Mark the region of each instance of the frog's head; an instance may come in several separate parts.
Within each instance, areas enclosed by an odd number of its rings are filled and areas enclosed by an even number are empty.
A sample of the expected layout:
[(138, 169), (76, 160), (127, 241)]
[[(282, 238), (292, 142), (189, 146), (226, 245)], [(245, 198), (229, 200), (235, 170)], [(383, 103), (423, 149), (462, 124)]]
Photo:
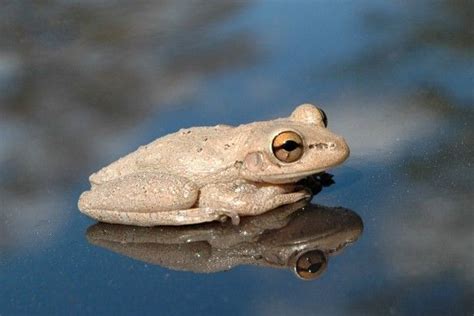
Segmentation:
[(338, 165), (345, 161), (349, 155), (349, 148), (343, 138), (327, 130), (327, 118), (324, 112), (311, 104), (304, 104), (297, 107), (288, 118), (256, 123), (252, 132), (247, 141), (246, 148), (252, 148), (252, 150), (246, 153), (242, 163), (241, 176), (251, 181), (274, 183), (292, 183), (304, 178), (309, 175), (321, 172)]

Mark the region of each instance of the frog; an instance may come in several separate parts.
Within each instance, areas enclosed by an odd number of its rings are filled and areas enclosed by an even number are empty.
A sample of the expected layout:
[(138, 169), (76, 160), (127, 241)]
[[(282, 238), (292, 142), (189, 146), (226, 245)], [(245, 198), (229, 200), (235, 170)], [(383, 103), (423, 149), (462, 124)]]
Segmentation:
[(241, 217), (258, 215), (279, 207), (312, 197), (311, 191), (298, 183), (302, 179), (342, 164), (351, 152), (344, 138), (328, 130), (327, 116), (323, 110), (313, 104), (305, 103), (296, 107), (288, 117), (249, 123), (236, 126), (222, 125), (185, 128), (159, 138), (102, 168), (89, 177), (91, 188), (80, 195), (78, 207), (81, 212), (101, 222), (139, 226), (186, 225), (215, 221), (223, 221), (229, 219), (237, 226)]

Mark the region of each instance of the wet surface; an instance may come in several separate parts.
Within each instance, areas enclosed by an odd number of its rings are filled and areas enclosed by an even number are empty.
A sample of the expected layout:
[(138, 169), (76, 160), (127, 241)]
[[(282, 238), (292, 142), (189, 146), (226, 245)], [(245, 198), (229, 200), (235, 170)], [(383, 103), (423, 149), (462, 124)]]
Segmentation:
[[(49, 2), (5, 1), (0, 8), (0, 314), (102, 314), (121, 313), (213, 314), (217, 313), (258, 314), (318, 313), (322, 314), (465, 315), (473, 314), (474, 278), (472, 193), (474, 41), (472, 30), (472, 1), (421, 1), (397, 4), (299, 1), (294, 6), (280, 2), (209, 2), (143, 1), (134, 4), (117, 1)], [(147, 263), (92, 245), (86, 238), (95, 222), (77, 212), (78, 195), (88, 187), (88, 175), (117, 158), (158, 137), (188, 126), (242, 123), (287, 116), (296, 105), (306, 102), (318, 103), (327, 114), (329, 128), (347, 139), (352, 156), (340, 167), (330, 171), (335, 182), (316, 195), (312, 203), (353, 210), (363, 221), (364, 231), (359, 240), (328, 260), (328, 269), (315, 281), (304, 283), (287, 270), (249, 264), (239, 265), (227, 272), (199, 274)], [(273, 246), (282, 244), (291, 233), (277, 235), (266, 233)], [(315, 252), (307, 258), (324, 265), (321, 255)]]
[[(90, 243), (138, 260), (172, 269), (202, 273), (209, 273), (229, 270), (239, 265), (253, 265), (277, 268), (287, 268), (293, 270), (300, 279), (311, 280), (320, 276), (327, 266), (328, 257), (340, 251), (359, 237), (363, 229), (362, 220), (357, 214), (349, 210), (340, 208), (327, 208), (313, 204), (307, 205), (307, 200), (281, 207), (261, 215), (243, 218), (238, 226), (228, 222), (224, 223), (215, 223), (175, 227), (156, 227), (150, 228), (98, 223), (88, 228), (86, 235)], [(313, 257), (317, 258), (316, 262), (312, 262)]]

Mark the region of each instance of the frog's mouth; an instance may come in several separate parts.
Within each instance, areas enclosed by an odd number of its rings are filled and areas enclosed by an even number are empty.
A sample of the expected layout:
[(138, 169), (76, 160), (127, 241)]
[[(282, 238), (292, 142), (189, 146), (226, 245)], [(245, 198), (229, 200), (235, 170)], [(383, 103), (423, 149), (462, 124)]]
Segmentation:
[(290, 177), (290, 175), (285, 173), (269, 175), (262, 177), (265, 182), (277, 184), (286, 183), (293, 183), (303, 179), (311, 175), (323, 172), (327, 170), (329, 168), (323, 168), (321, 169), (313, 169), (308, 171), (304, 171), (292, 174)]
[(294, 183), (307, 177), (311, 175), (317, 174), (328, 170), (341, 164), (348, 158), (348, 154), (342, 157), (337, 161), (321, 168), (301, 171), (292, 173), (293, 172), (286, 172), (264, 175), (266, 176), (262, 176), (262, 180), (269, 183), (279, 184), (286, 183)]

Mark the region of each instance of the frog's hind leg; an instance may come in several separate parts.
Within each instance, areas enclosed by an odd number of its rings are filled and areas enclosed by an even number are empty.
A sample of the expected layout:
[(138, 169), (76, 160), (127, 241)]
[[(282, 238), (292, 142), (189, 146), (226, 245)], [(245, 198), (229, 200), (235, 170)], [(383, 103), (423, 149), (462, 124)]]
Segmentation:
[(234, 225), (238, 225), (240, 221), (240, 218), (238, 214), (234, 212), (226, 210), (219, 210), (208, 208), (191, 208), (193, 209), (167, 211), (163, 212), (150, 212), (146, 213), (140, 212), (100, 211), (94, 218), (102, 222), (115, 223), (130, 225), (150, 227), (150, 226), (167, 225), (174, 226), (194, 224), (215, 221), (225, 221), (229, 217)]
[[(200, 212), (193, 209), (199, 195), (199, 189), (194, 183), (183, 177), (162, 173), (144, 172), (125, 176), (99, 185), (93, 186), (91, 190), (83, 193), (79, 199), (78, 206), (82, 212), (97, 220), (112, 223), (146, 226), (162, 225), (177, 225), (198, 222)], [(190, 213), (190, 218), (186, 220), (186, 212)]]

